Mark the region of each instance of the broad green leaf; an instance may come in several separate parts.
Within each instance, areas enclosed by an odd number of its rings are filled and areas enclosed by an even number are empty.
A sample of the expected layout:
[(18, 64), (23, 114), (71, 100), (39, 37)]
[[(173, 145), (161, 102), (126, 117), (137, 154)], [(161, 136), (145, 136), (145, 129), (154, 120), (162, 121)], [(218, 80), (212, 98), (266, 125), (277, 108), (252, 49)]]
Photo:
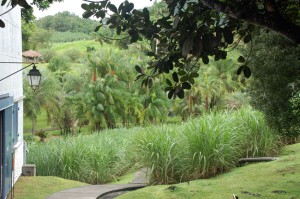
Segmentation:
[(228, 44), (232, 44), (233, 42), (233, 34), (231, 30), (228, 26), (226, 26), (223, 31), (224, 38), (225, 40)]
[(172, 82), (168, 79), (166, 79), (166, 83), (171, 87), (172, 86)]
[(98, 25), (95, 29), (94, 31), (96, 32), (100, 29), (102, 25)]
[(208, 56), (202, 56), (202, 60), (204, 64), (208, 64), (209, 63), (209, 59)]
[(100, 10), (96, 13), (96, 17), (99, 18), (105, 18), (106, 13), (104, 12), (106, 11)]
[(82, 5), (81, 3), (81, 8), (85, 10), (85, 11), (90, 10), (89, 5), (84, 3)]
[(151, 88), (152, 88), (153, 84), (153, 80), (150, 78), (149, 77), (148, 83), (148, 87)]
[(251, 76), (251, 69), (247, 66), (245, 66), (243, 70), (244, 74), (245, 77), (248, 78)]
[(193, 38), (191, 37), (187, 37), (183, 45), (182, 50), (182, 54), (184, 57), (188, 55), (190, 52), (193, 46)]
[(242, 67), (241, 65), (237, 71), (237, 75), (240, 75), (241, 73), (244, 69), (245, 65), (242, 65)]
[(196, 72), (192, 72), (190, 75), (190, 76), (195, 78), (199, 77), (199, 74)]
[(170, 90), (168, 94), (168, 98), (171, 99), (173, 96), (175, 92), (175, 89), (174, 88)]
[(18, 5), (26, 9), (30, 9), (31, 7), (27, 2), (26, 0), (19, 0), (18, 3)]
[(181, 87), (177, 93), (177, 96), (181, 99), (185, 98), (184, 97), (184, 91)]
[(191, 88), (191, 84), (187, 82), (185, 82), (182, 84), (182, 88), (188, 90), (192, 89)]
[(242, 56), (241, 55), (238, 59), (238, 62), (243, 63), (246, 61), (244, 57)]
[(2, 0), (1, 5), (2, 6), (4, 6), (7, 1), (8, 0)]
[(107, 6), (109, 10), (113, 12), (114, 13), (118, 13), (118, 10), (116, 6), (110, 3), (107, 5)]
[(176, 72), (175, 71), (172, 75), (173, 80), (177, 83), (179, 82), (179, 80), (178, 76)]
[(0, 19), (0, 28), (4, 28), (5, 27), (5, 23)]
[(142, 73), (142, 70), (140, 66), (136, 65), (135, 68), (138, 73)]
[(94, 13), (90, 11), (85, 11), (82, 15), (83, 18), (87, 18), (91, 17)]
[(244, 39), (244, 43), (249, 43), (252, 39), (251, 35), (249, 34), (245, 36)]

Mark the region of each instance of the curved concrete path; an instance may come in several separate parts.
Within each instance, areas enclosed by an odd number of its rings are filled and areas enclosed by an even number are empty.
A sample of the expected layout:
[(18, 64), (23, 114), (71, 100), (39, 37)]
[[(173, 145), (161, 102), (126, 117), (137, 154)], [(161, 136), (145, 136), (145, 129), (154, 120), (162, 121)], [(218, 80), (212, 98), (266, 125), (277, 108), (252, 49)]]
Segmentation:
[(135, 174), (134, 179), (131, 183), (127, 184), (118, 184), (114, 185), (110, 184), (100, 185), (91, 185), (75, 188), (70, 189), (59, 192), (56, 193), (46, 198), (47, 199), (96, 199), (101, 195), (117, 191), (129, 190), (133, 190), (145, 187), (148, 182), (147, 175), (147, 169), (142, 169)]

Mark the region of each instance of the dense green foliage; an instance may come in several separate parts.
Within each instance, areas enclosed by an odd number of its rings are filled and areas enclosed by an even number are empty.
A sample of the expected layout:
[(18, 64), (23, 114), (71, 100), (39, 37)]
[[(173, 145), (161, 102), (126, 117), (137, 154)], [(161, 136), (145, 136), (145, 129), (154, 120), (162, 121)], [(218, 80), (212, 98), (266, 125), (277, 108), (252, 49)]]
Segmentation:
[(35, 21), (33, 22), (35, 23), (37, 27), (47, 30), (54, 30), (58, 32), (72, 32), (89, 34), (92, 33), (97, 25), (97, 21), (92, 20), (88, 19), (83, 19), (78, 16), (67, 11), (65, 11), (56, 14), (52, 16), (47, 16), (42, 18)]
[(250, 109), (243, 109), (236, 112), (228, 112), (216, 114), (208, 114), (196, 119), (191, 120), (181, 125), (174, 125), (152, 126), (144, 128), (120, 129), (112, 131), (108, 130), (87, 136), (82, 136), (58, 139), (44, 143), (34, 143), (29, 146), (28, 162), (37, 164), (37, 175), (52, 175), (85, 182), (94, 183), (103, 183), (111, 181), (115, 177), (121, 175), (131, 168), (135, 165), (149, 168), (150, 172), (151, 182), (162, 184), (179, 182), (208, 177), (229, 169), (233, 167), (237, 164), (237, 160), (242, 157), (252, 157), (270, 155), (277, 153), (278, 141), (278, 137), (274, 135), (273, 131), (266, 126), (263, 115)]
[[(299, 68), (300, 64), (299, 55), (300, 51), (300, 47), (273, 33), (265, 33), (260, 31), (254, 42), (253, 50), (255, 53), (250, 54), (250, 61), (253, 68), (253, 80), (250, 87), (251, 91), (252, 104), (257, 108), (261, 110), (266, 114), (269, 124), (278, 130), (283, 135), (287, 138), (289, 138), (289, 142), (294, 142), (300, 133), (300, 72)], [(269, 46), (274, 46), (273, 48), (269, 48)]]
[[(300, 17), (299, 6), (297, 2), (289, 0), (281, 1), (236, 1), (232, 0), (228, 1), (188, 0), (182, 0), (162, 1), (168, 9), (168, 15), (163, 15), (159, 17), (150, 17), (150, 11), (146, 8), (140, 10), (134, 9), (134, 4), (125, 1), (119, 5), (115, 5), (109, 0), (104, 0), (99, 2), (92, 2), (82, 4), (84, 18), (96, 17), (100, 19), (100, 24), (96, 30), (99, 30), (104, 24), (115, 30), (118, 35), (123, 34), (128, 34), (131, 42), (136, 42), (139, 40), (146, 39), (152, 42), (153, 49), (147, 53), (156, 61), (151, 60), (147, 71), (140, 70), (138, 66), (139, 77), (145, 80), (141, 83), (151, 88), (153, 79), (159, 75), (164, 74), (172, 73), (173, 82), (167, 81), (169, 83), (167, 90), (169, 98), (176, 97), (183, 99), (186, 93), (191, 87), (198, 75), (199, 69), (192, 67), (201, 60), (206, 66), (210, 61), (209, 57), (213, 57), (217, 61), (227, 58), (228, 49), (233, 49), (239, 42), (249, 43), (252, 39), (252, 33), (255, 24), (280, 33), (291, 40), (296, 44), (300, 43), (300, 38), (299, 34), (300, 30), (299, 22)], [(246, 78), (251, 76), (251, 70), (248, 65), (244, 64), (238, 70), (239, 74), (243, 72)], [(110, 16), (107, 20), (107, 13), (111, 12)], [(239, 60), (245, 60), (243, 57)]]

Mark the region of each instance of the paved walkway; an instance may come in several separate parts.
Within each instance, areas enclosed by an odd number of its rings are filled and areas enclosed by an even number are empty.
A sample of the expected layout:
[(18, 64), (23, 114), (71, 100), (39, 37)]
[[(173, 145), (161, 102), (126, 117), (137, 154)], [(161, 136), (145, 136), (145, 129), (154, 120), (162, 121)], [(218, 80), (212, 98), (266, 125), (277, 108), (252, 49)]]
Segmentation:
[(134, 179), (131, 183), (125, 184), (114, 185), (110, 184), (100, 185), (92, 185), (75, 188), (66, 190), (59, 192), (56, 193), (46, 198), (47, 199), (97, 199), (100, 195), (104, 195), (107, 193), (111, 193), (117, 191), (133, 190), (145, 187), (145, 186), (148, 182), (147, 176), (146, 173), (146, 169), (142, 169), (135, 174)]

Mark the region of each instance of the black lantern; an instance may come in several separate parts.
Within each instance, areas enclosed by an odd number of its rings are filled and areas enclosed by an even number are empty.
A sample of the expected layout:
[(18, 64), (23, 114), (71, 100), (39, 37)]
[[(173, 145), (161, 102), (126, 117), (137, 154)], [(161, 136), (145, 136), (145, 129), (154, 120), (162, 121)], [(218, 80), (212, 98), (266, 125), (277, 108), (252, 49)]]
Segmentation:
[(28, 77), (29, 83), (31, 87), (34, 90), (32, 91), (36, 91), (39, 87), (41, 79), (41, 75), (42, 76), (39, 70), (37, 70), (35, 65), (34, 64), (32, 69), (31, 69), (27, 75)]

